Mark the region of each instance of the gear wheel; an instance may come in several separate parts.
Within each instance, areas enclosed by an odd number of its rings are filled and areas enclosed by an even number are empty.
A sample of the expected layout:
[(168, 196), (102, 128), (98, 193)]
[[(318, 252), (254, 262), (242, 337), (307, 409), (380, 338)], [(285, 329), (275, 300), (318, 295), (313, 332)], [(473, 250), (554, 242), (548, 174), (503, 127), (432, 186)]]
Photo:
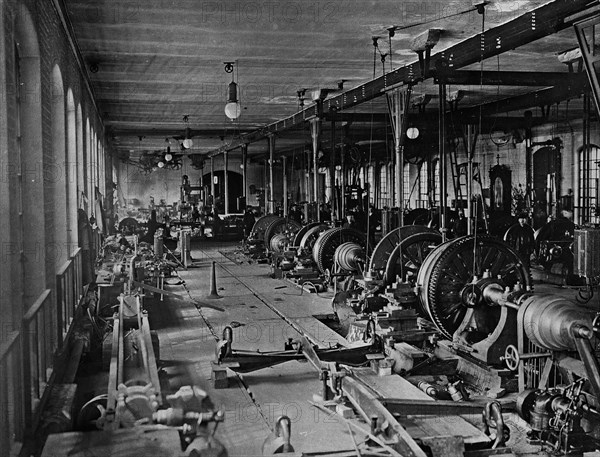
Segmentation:
[[(489, 277), (496, 279), (506, 286), (514, 286), (518, 281), (525, 287), (531, 284), (530, 274), (518, 253), (505, 243), (487, 236), (465, 236), (438, 246), (429, 255), (419, 271), (417, 280), (420, 290), (421, 305), (444, 336), (450, 339), (461, 324), (468, 310), (473, 304), (465, 301), (464, 289), (472, 282), (474, 275), (481, 279), (485, 271), (489, 271)], [(493, 329), (497, 325), (498, 313), (490, 307), (478, 302), (474, 306), (479, 318), (488, 328)]]

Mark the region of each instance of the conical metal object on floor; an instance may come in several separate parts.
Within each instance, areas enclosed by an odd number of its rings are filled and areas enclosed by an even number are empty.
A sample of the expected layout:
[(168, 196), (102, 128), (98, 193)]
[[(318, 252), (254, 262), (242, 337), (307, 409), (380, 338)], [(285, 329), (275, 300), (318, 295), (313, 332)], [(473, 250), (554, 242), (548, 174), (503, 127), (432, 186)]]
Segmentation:
[(209, 299), (218, 299), (223, 298), (218, 294), (217, 290), (216, 281), (216, 261), (212, 261), (210, 281), (211, 287), (210, 293), (204, 298)]

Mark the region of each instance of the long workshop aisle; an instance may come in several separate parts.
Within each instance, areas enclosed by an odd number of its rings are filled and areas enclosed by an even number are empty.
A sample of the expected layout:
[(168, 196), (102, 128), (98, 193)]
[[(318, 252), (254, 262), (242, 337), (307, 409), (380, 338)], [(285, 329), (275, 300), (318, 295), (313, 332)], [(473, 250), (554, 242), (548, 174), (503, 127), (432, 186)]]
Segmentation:
[[(193, 245), (192, 254), (195, 267), (179, 273), (192, 297), (199, 301), (222, 307), (224, 312), (203, 308), (199, 311), (193, 303), (165, 298), (164, 302), (155, 302), (150, 312), (152, 328), (158, 331), (160, 341), (161, 361), (169, 378), (169, 386), (174, 392), (181, 385), (193, 383), (206, 390), (214, 404), (225, 411), (225, 422), (218, 427), (217, 435), (229, 451), (229, 455), (261, 455), (263, 442), (273, 427), (278, 416), (285, 413), (292, 421), (292, 444), (296, 450), (306, 452), (352, 450), (353, 444), (346, 425), (335, 417), (329, 417), (310, 405), (314, 395), (320, 393), (318, 374), (310, 363), (302, 362), (291, 362), (239, 376), (229, 371), (229, 387), (225, 389), (213, 389), (211, 383), (211, 362), (215, 357), (215, 336), (221, 337), (224, 327), (233, 323), (234, 329), (233, 349), (283, 350), (288, 338), (299, 338), (300, 330), (325, 346), (339, 342), (346, 345), (344, 339), (312, 316), (330, 312), (331, 294), (309, 294), (284, 281), (270, 278), (270, 266), (262, 264), (236, 263), (220, 253), (235, 250), (235, 243), (228, 244), (204, 242)], [(210, 271), (213, 259), (215, 261), (218, 292), (223, 298), (215, 300), (204, 300), (210, 289)], [(187, 295), (183, 286), (167, 286), (168, 290), (183, 295)]]

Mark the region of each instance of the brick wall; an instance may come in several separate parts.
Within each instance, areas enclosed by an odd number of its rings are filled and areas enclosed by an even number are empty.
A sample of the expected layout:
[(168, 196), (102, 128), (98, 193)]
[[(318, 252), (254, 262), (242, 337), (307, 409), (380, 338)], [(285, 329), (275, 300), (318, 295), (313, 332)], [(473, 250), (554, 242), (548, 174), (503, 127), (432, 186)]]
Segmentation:
[[(69, 88), (73, 91), (76, 106), (81, 103), (83, 115), (83, 124), (88, 117), (106, 152), (111, 150), (106, 144), (103, 125), (91, 98), (53, 1), (0, 1), (3, 44), (0, 48), (3, 52), (0, 85), (1, 98), (0, 115), (0, 155), (3, 191), (0, 195), (0, 208), (3, 214), (11, 216), (4, 219), (0, 236), (3, 249), (0, 276), (3, 297), (11, 297), (0, 301), (0, 312), (12, 326), (3, 325), (0, 341), (4, 339), (7, 328), (17, 328), (21, 316), (30, 304), (33, 296), (45, 288), (54, 289), (58, 255), (66, 259), (73, 246), (65, 246), (66, 192), (76, 193), (76, 184), (68, 184), (65, 166), (66, 150), (56, 156), (53, 135), (53, 105), (57, 102), (56, 93), (65, 94), (59, 102), (64, 103), (65, 125), (66, 130), (66, 95)], [(15, 45), (19, 24), (24, 16), (29, 16), (33, 24), (35, 39), (39, 48), (39, 73), (40, 87), (26, 92), (27, 97), (36, 99), (28, 105), (40, 110), (41, 118), (38, 143), (41, 151), (30, 151), (22, 156), (37, 157), (36, 164), (28, 161), (20, 165), (30, 173), (36, 172), (43, 181), (43, 189), (38, 189), (36, 195), (41, 196), (34, 204), (25, 202), (22, 209), (20, 201), (19, 164), (17, 136), (18, 122), (15, 77)], [(53, 70), (57, 65), (60, 70), (63, 86), (60, 90), (53, 89)], [(32, 248), (21, 238), (32, 236), (43, 241), (43, 245)], [(41, 274), (29, 275), (30, 266), (42, 261)], [(22, 137), (36, 134), (22, 128)], [(84, 133), (83, 146), (86, 151), (88, 141)], [(23, 222), (19, 222), (19, 214), (23, 210)], [(26, 251), (23, 258), (19, 253), (22, 249)], [(30, 218), (33, 212), (35, 221)]]

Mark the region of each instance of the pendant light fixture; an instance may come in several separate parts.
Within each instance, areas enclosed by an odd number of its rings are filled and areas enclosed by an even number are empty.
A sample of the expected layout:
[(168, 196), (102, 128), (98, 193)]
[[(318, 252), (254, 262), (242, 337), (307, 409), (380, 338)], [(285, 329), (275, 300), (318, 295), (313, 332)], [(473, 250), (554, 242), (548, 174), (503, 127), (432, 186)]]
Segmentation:
[(183, 119), (183, 120), (186, 126), (185, 131), (185, 137), (182, 142), (182, 144), (183, 148), (187, 149), (191, 149), (193, 146), (193, 141), (191, 138), (190, 130), (189, 125), (189, 116), (184, 114)]
[(236, 120), (241, 114), (241, 106), (238, 100), (238, 87), (234, 80), (234, 67), (237, 62), (225, 62), (225, 72), (232, 74), (232, 80), (229, 84), (228, 89), (228, 96), (227, 103), (225, 106), (225, 113), (228, 118), (232, 120)]

